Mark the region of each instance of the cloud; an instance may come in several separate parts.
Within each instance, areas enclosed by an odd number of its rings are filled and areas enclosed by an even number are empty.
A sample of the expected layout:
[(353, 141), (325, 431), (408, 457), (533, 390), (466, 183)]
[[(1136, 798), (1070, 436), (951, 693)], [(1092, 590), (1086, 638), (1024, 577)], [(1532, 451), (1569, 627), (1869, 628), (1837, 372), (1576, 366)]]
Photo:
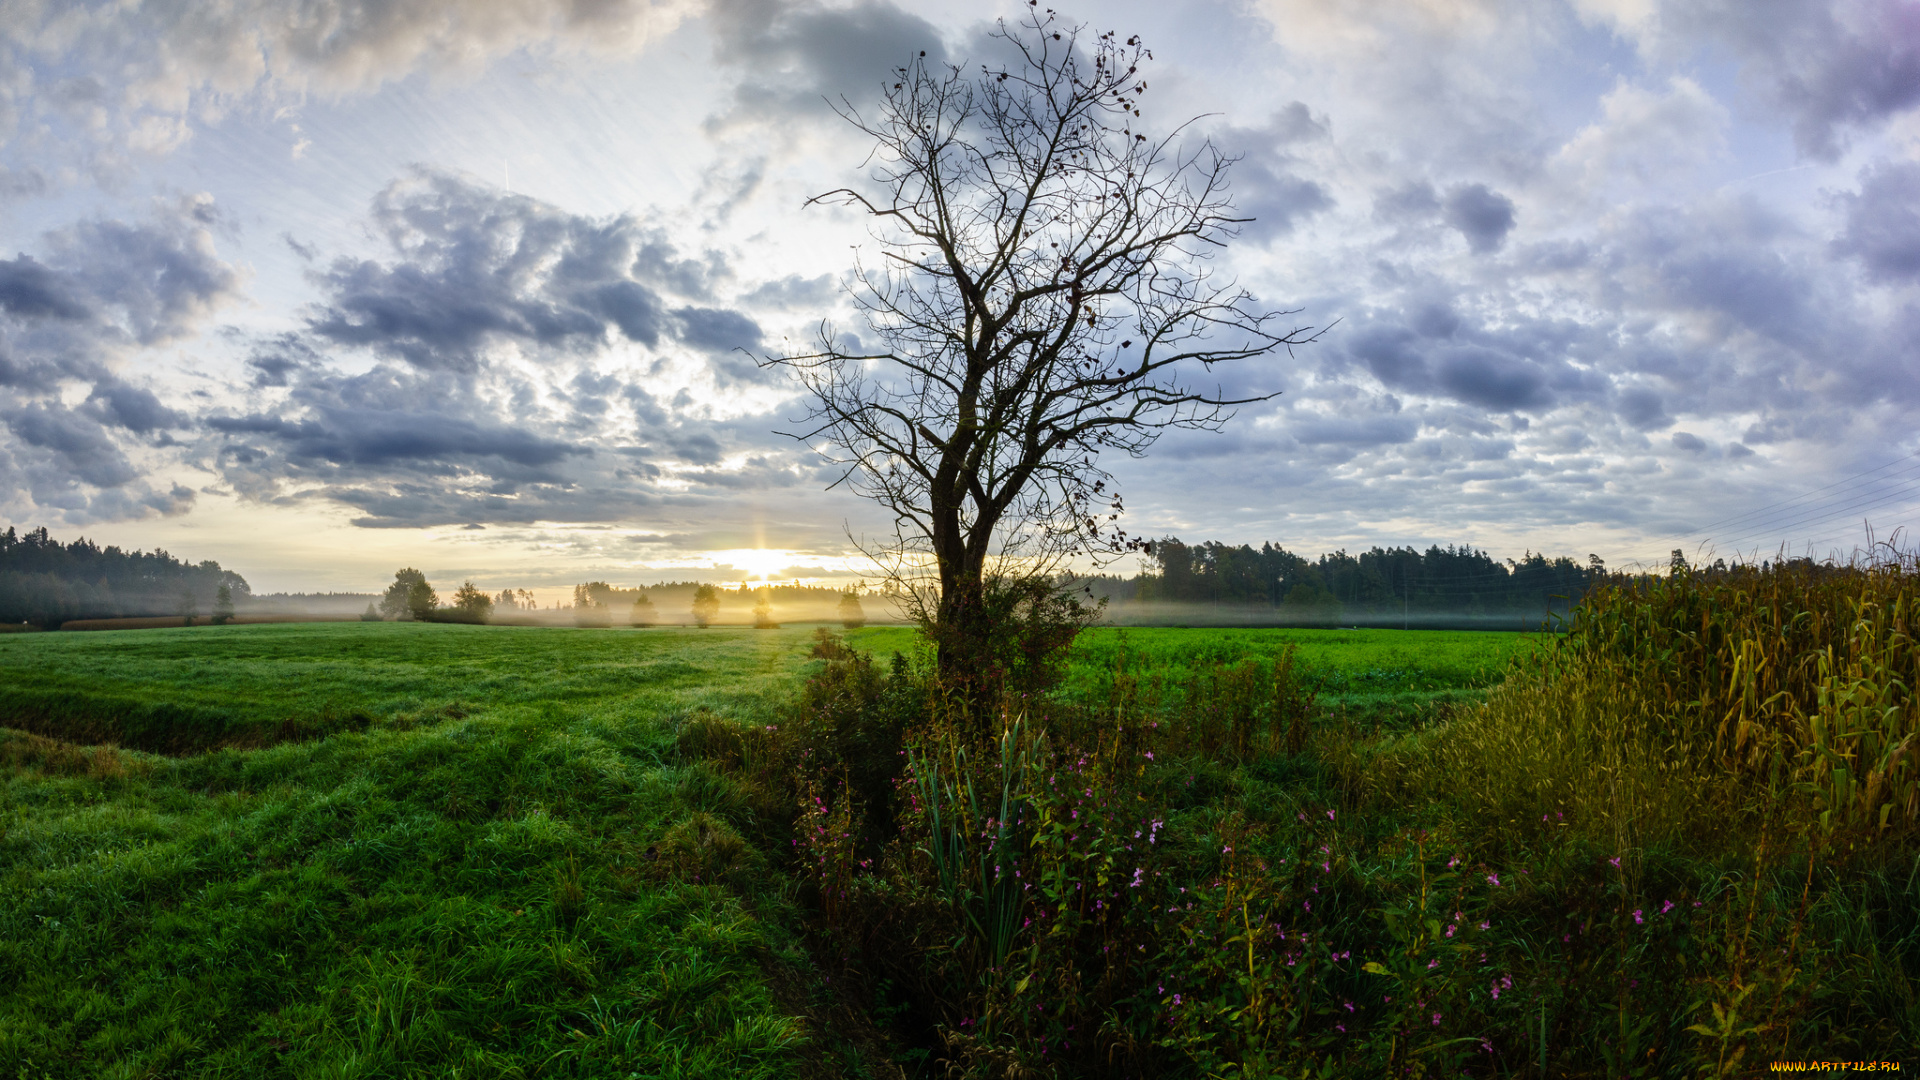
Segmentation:
[(1724, 152), (1730, 117), (1727, 110), (1690, 77), (1670, 76), (1663, 91), (1657, 92), (1622, 81), (1600, 99), (1601, 119), (1577, 132), (1556, 154), (1553, 165), (1570, 175), (1586, 192), (1601, 193), (1614, 181), (1625, 180), (1641, 186), (1667, 182)]
[(447, 174), (421, 170), (387, 187), (374, 201), (374, 219), (394, 256), (391, 261), (337, 259), (316, 277), (326, 296), (307, 325), (314, 336), (337, 345), (361, 347), (423, 370), (476, 371), (489, 348), (508, 345), (558, 354), (587, 355), (621, 339), (651, 348), (676, 341), (704, 351), (756, 346), (762, 337), (755, 321), (740, 312), (704, 305), (674, 305), (671, 296), (706, 299), (718, 276), (728, 273), (716, 255), (700, 260), (683, 258), (661, 233), (627, 216), (596, 218), (574, 215), (525, 196), (508, 194)]
[(1818, 161), (1836, 161), (1856, 133), (1870, 131), (1920, 103), (1920, 10), (1904, 0), (1855, 0), (1846, 4), (1817, 0), (1632, 0), (1578, 0), (1576, 5), (1589, 20), (1607, 23), (1636, 42), (1647, 56), (1663, 63), (1681, 63), (1710, 45), (1725, 48), (1738, 60), (1745, 80), (1787, 115), (1800, 154)]
[(1446, 222), (1462, 234), (1474, 254), (1485, 254), (1499, 250), (1515, 223), (1515, 206), (1511, 199), (1479, 183), (1460, 185), (1449, 192), (1442, 206)]
[(1888, 283), (1920, 279), (1920, 164), (1883, 162), (1862, 171), (1860, 191), (1841, 195), (1838, 200), (1845, 213), (1845, 229), (1832, 245), (1838, 255), (1858, 259), (1872, 280)]
[[(368, 93), (420, 74), (441, 78), (475, 75), (497, 60), (519, 52), (541, 58), (632, 55), (677, 27), (701, 6), (696, 0), (434, 0), (231, 0), (222, 3), (9, 5), (0, 46), (0, 201), (43, 194), (87, 175), (109, 190), (124, 190), (148, 163), (191, 144), (196, 131), (231, 114)], [(296, 158), (304, 148), (304, 138), (292, 147)]]
[(1273, 113), (1266, 124), (1257, 128), (1226, 128), (1215, 139), (1227, 150), (1244, 154), (1232, 171), (1237, 215), (1254, 219), (1241, 229), (1248, 239), (1267, 239), (1289, 235), (1298, 224), (1334, 206), (1335, 201), (1325, 185), (1301, 175), (1307, 165), (1295, 149), (1328, 143), (1332, 138), (1326, 117), (1314, 117), (1304, 103), (1296, 101)]
[[(241, 497), (261, 504), (323, 503), (352, 509), (356, 526), (386, 528), (540, 522), (616, 522), (672, 506), (730, 521), (739, 498), (793, 487), (795, 449), (774, 438), (764, 415), (741, 407), (742, 393), (762, 393), (767, 409), (780, 403), (747, 351), (766, 338), (758, 320), (718, 298), (735, 274), (720, 254), (684, 254), (659, 229), (631, 216), (589, 217), (431, 170), (415, 170), (374, 197), (370, 216), (385, 257), (321, 260), (307, 278), (320, 293), (301, 330), (253, 339), (246, 362), (248, 405), (208, 414), (195, 454)], [(787, 278), (757, 290), (779, 297), (820, 284)], [(347, 371), (338, 363), (344, 350), (364, 350), (374, 361), (366, 370)]]
[(865, 0), (840, 8), (814, 2), (777, 2), (773, 0), (717, 0), (708, 9), (707, 22), (715, 37), (715, 60), (748, 73), (735, 92), (735, 109), (712, 122), (717, 130), (745, 122), (776, 123), (785, 116), (825, 117), (827, 103), (845, 99), (857, 105), (877, 98), (887, 74), (921, 54), (935, 71), (949, 58), (940, 32), (930, 23), (883, 0)]
[[(202, 331), (214, 314), (237, 298), (244, 279), (214, 248), (212, 229), (219, 217), (209, 198), (198, 196), (154, 206), (142, 220), (93, 218), (41, 235), (38, 251), (0, 262), (0, 418), (6, 432), (0, 447), (15, 468), (0, 471), (0, 503), (78, 524), (122, 516), (177, 513), (191, 502), (157, 489), (132, 452), (143, 443), (169, 441), (168, 431), (190, 427), (192, 416), (163, 402), (152, 387), (125, 374), (150, 349), (178, 342)], [(84, 401), (71, 408), (63, 390), (77, 383), (88, 388)]]

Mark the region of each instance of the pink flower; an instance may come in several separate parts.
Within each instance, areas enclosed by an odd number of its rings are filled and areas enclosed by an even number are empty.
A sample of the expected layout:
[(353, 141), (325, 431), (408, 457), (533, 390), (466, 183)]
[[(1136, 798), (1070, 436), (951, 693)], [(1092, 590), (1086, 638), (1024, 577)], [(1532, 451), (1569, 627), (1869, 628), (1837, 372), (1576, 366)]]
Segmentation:
[(1635, 909), (1633, 915), (1636, 925), (1640, 925), (1644, 923), (1644, 920), (1642, 916), (1642, 909)]
[(1670, 911), (1675, 906), (1671, 900), (1668, 900), (1664, 902), (1660, 913), (1663, 915)]
[(1616, 869), (1620, 867), (1621, 863), (1621, 859), (1618, 855), (1609, 859), (1609, 863)]
[(1438, 1026), (1441, 1022), (1441, 1014), (1437, 1012), (1432, 1014), (1432, 1026)]
[(1501, 884), (1497, 873), (1487, 875), (1487, 881), (1493, 886), (1498, 888)]

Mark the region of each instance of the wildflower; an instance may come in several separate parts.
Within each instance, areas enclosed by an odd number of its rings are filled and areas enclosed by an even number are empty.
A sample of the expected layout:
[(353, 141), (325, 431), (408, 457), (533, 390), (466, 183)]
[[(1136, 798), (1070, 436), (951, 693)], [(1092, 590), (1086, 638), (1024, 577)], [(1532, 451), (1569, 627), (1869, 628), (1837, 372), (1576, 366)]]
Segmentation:
[(1346, 1030), (1343, 1024), (1337, 1023), (1334, 1026), (1339, 1032), (1344, 1034)]
[(1666, 900), (1663, 904), (1660, 914), (1665, 915), (1675, 906), (1671, 900)]
[(1439, 966), (1440, 961), (1437, 958), (1429, 962), (1428, 970), (1431, 970)]
[(1442, 1014), (1437, 1012), (1432, 1014), (1432, 1026), (1438, 1026), (1441, 1022)]
[(1457, 854), (1452, 857), (1447, 865), (1448, 870), (1454, 868), (1461, 861), (1459, 856)]
[(1609, 862), (1614, 868), (1618, 869), (1621, 865), (1621, 858), (1617, 856), (1609, 858)]
[(1645, 922), (1642, 916), (1642, 909), (1635, 909), (1633, 915), (1636, 925), (1641, 925)]
[(1307, 912), (1311, 913), (1311, 905), (1310, 901), (1303, 901), (1303, 906)]
[(1479, 926), (1480, 931), (1484, 931), (1490, 929), (1490, 921), (1483, 921)]
[(1496, 984), (1491, 987), (1491, 997), (1497, 1001), (1501, 992), (1501, 988)]
[(1446, 937), (1450, 938), (1455, 935), (1456, 925), (1454, 924), (1450, 924), (1446, 927), (1445, 934)]
[(1345, 1008), (1351, 1013), (1355, 1011), (1355, 1007), (1354, 1003), (1350, 1001), (1343, 1002)]
[(1180, 994), (1177, 993), (1172, 996), (1172, 1003), (1177, 1006), (1183, 1002)]
[(1487, 875), (1487, 881), (1493, 886), (1498, 888), (1501, 884), (1497, 873)]
[(1329, 809), (1326, 813), (1329, 820), (1331, 821), (1335, 819), (1335, 810)]

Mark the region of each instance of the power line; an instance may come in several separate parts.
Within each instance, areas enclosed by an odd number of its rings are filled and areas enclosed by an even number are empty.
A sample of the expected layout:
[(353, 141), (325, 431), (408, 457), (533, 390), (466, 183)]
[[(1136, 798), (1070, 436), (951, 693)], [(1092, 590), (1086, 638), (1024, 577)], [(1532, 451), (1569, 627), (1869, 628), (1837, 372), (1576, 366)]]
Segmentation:
[[(1920, 457), (1920, 450), (1891, 461), (1773, 503), (1711, 522), (1699, 529), (1652, 539), (1646, 543), (1664, 545), (1678, 541), (1702, 544), (1714, 541), (1713, 530), (1724, 527), (1740, 530), (1738, 534), (1721, 541), (1731, 547), (1756, 537), (1779, 533), (1808, 524), (1818, 524), (1865, 510), (1876, 509), (1910, 496), (1913, 477), (1882, 477), (1846, 491), (1839, 490), (1863, 478), (1884, 473)], [(1860, 499), (1859, 490), (1891, 479), (1899, 488)], [(1852, 500), (1843, 507), (1815, 508), (1833, 502), (1836, 498)], [(1607, 552), (1608, 559), (1622, 557), (1626, 549), (1617, 549)]]

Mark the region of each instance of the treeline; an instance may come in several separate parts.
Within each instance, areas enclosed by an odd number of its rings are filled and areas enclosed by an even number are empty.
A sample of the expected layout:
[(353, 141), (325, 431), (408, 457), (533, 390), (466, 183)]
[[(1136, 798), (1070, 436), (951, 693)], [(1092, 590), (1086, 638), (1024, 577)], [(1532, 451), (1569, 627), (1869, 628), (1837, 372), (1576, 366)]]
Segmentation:
[[(644, 595), (661, 612), (688, 612), (697, 591), (707, 582), (664, 582), (642, 587), (626, 588), (596, 581), (575, 585), (573, 607), (579, 609), (602, 605), (611, 610), (625, 611)], [(736, 587), (711, 585), (723, 607), (753, 608), (763, 597), (778, 607), (812, 607), (837, 605), (846, 590), (842, 588), (805, 586), (795, 584), (759, 585), (743, 582)]]
[(191, 565), (162, 550), (128, 552), (114, 545), (103, 548), (83, 538), (64, 544), (50, 537), (45, 526), (22, 533), (10, 526), (0, 536), (0, 623), (31, 623), (52, 629), (70, 620), (175, 615), (198, 616), (216, 612), (224, 585), (231, 603), (251, 595), (246, 579), (210, 560)]
[(1212, 541), (1191, 545), (1169, 537), (1154, 544), (1145, 572), (1131, 578), (1104, 576), (1085, 579), (1080, 584), (1115, 605), (1162, 603), (1264, 607), (1306, 617), (1344, 618), (1357, 615), (1428, 614), (1489, 615), (1564, 611), (1607, 573), (1603, 561), (1592, 555), (1584, 562), (1529, 552), (1522, 559), (1501, 561), (1472, 546), (1373, 548), (1354, 556), (1343, 549), (1311, 560), (1271, 543), (1233, 546)]

